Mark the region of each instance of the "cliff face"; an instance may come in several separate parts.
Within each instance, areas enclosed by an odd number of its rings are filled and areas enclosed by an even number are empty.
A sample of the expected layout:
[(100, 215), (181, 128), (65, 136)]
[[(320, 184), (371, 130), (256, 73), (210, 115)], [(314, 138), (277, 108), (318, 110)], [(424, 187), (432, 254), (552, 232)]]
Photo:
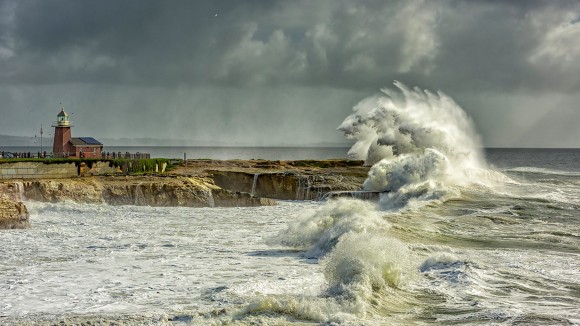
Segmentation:
[(111, 177), (107, 178), (90, 178), (56, 179), (28, 181), (6, 182), (0, 185), (0, 192), (15, 200), (32, 200), (46, 202), (52, 202), (73, 201), (83, 203), (100, 203), (114, 205), (169, 206), (208, 207), (218, 206), (223, 207), (275, 205), (275, 201), (263, 198), (255, 198), (246, 193), (237, 193), (218, 187), (208, 179), (179, 177), (166, 178), (156, 177)]
[(216, 185), (230, 190), (250, 193), (253, 196), (287, 200), (320, 200), (324, 198), (327, 193), (337, 191), (353, 191), (360, 189), (361, 181), (360, 177), (328, 173), (318, 174), (290, 172), (269, 173), (251, 173), (235, 171), (208, 171), (213, 179)]
[(342, 196), (352, 196), (365, 198), (370, 195), (357, 191), (364, 180), (368, 171), (359, 161), (339, 160), (311, 161), (273, 161), (255, 160), (245, 161), (235, 160), (229, 161), (195, 160), (161, 176), (103, 176), (56, 179), (39, 179), (7, 180), (0, 183), (0, 198), (7, 198), (14, 202), (29, 200), (48, 202), (75, 201), (73, 202), (118, 205), (178, 206), (201, 207), (223, 207), (275, 205), (275, 199), (288, 200), (321, 200), (329, 197)]
[(25, 228), (29, 226), (29, 216), (28, 212), (26, 208), (22, 202), (17, 202), (7, 198), (0, 198), (0, 229), (10, 229)]
[(135, 205), (158, 206), (178, 206), (201, 207), (241, 207), (271, 205), (276, 205), (275, 201), (262, 198), (255, 198), (246, 193), (233, 192), (219, 187), (212, 183), (211, 180), (202, 178), (181, 177), (179, 178), (161, 178), (167, 180), (144, 180), (134, 184), (123, 182), (124, 183), (106, 184), (102, 189), (102, 202), (112, 205)]

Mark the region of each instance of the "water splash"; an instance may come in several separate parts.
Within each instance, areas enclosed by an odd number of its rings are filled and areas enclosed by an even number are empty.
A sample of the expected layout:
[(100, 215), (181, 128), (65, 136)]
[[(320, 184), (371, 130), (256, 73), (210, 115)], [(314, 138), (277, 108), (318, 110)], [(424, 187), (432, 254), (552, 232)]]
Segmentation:
[(210, 207), (215, 207), (215, 201), (212, 190), (211, 188), (207, 188), (204, 192), (206, 197), (207, 206)]
[(365, 160), (366, 165), (372, 165), (367, 179), (362, 188), (370, 191), (389, 192), (382, 201), (385, 209), (405, 207), (409, 201), (418, 198), (422, 200), (442, 199), (449, 195), (455, 196), (457, 193), (448, 187), (458, 185), (462, 186), (473, 183), (489, 183), (487, 165), (484, 159), (481, 142), (469, 117), (449, 96), (441, 92), (434, 93), (416, 88), (411, 89), (399, 82), (395, 82), (396, 89), (382, 89), (382, 95), (374, 96), (364, 99), (353, 108), (354, 112), (345, 119), (338, 129), (344, 132), (347, 137), (356, 141), (349, 151), (349, 157)]
[(428, 149), (436, 150), (446, 156), (455, 167), (462, 163), (464, 168), (485, 168), (485, 164), (481, 150), (482, 145), (470, 119), (462, 109), (454, 102), (452, 98), (441, 92), (433, 93), (416, 88), (411, 89), (399, 82), (394, 82), (399, 91), (388, 89), (382, 89), (383, 96), (373, 96), (365, 99), (357, 104), (353, 109), (354, 113), (347, 117), (338, 129), (344, 132), (347, 138), (357, 140), (348, 153), (353, 158), (365, 160), (366, 164), (371, 165), (376, 163), (383, 159), (392, 159), (398, 156), (409, 154), (422, 155)]
[(321, 261), (324, 267), (324, 273), (329, 285), (327, 292), (334, 296), (340, 296), (355, 300), (370, 301), (374, 293), (381, 292), (390, 288), (397, 288), (401, 283), (406, 267), (409, 254), (406, 246), (398, 240), (375, 233), (351, 233), (344, 235), (333, 251)]
[(256, 195), (256, 188), (258, 179), (260, 175), (261, 174), (258, 173), (254, 174), (252, 186), (250, 195), (252, 196), (250, 197), (255, 197)]
[(306, 250), (305, 255), (310, 258), (317, 258), (323, 256), (333, 249), (343, 235), (347, 233), (366, 233), (371, 231), (376, 232), (386, 232), (390, 227), (389, 223), (382, 219), (372, 203), (348, 198), (340, 198), (329, 202), (318, 209), (313, 211), (307, 211), (293, 223), (289, 224), (287, 229), (281, 232), (274, 238), (269, 241), (272, 243), (278, 243)]
[(19, 181), (15, 182), (14, 181), (15, 192), (14, 196), (15, 198), (13, 199), (20, 201), (24, 201), (26, 200), (25, 189), (23, 182)]
[(140, 183), (136, 185), (134, 191), (134, 202), (133, 204), (137, 206), (143, 206), (147, 205), (147, 201), (143, 193), (142, 188), (142, 184)]
[[(457, 196), (460, 188), (475, 183), (487, 183), (496, 176), (488, 170), (483, 156), (481, 143), (467, 114), (448, 96), (441, 92), (433, 93), (416, 88), (411, 89), (395, 81), (396, 90), (382, 89), (382, 95), (370, 97), (361, 101), (339, 127), (349, 139), (354, 139), (355, 143), (349, 151), (350, 158), (365, 160), (366, 165), (372, 165), (363, 187), (364, 191), (380, 195), (380, 206), (364, 201), (353, 199), (330, 200), (318, 210), (307, 214), (290, 225), (276, 237), (279, 243), (305, 250), (305, 257), (320, 257), (328, 287), (325, 292), (329, 297), (358, 306), (354, 313), (364, 315), (375, 310), (377, 305), (384, 310), (394, 303), (383, 305), (387, 297), (397, 296), (397, 291), (402, 281), (419, 270), (419, 266), (410, 266), (411, 251), (405, 244), (389, 234), (390, 223), (383, 217), (385, 210), (397, 210)], [(437, 257), (424, 264), (423, 269), (443, 261), (449, 257)]]

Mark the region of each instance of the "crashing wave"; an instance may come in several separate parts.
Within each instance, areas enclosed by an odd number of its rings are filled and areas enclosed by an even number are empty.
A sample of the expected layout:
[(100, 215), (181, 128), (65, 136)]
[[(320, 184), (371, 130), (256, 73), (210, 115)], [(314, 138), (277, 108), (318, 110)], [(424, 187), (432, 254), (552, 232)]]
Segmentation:
[(364, 99), (353, 108), (353, 113), (346, 118), (338, 129), (344, 132), (347, 138), (356, 140), (348, 154), (353, 158), (364, 160), (367, 165), (372, 165), (367, 179), (363, 185), (363, 190), (385, 192), (381, 199), (381, 208), (386, 209), (397, 209), (419, 205), (435, 200), (444, 201), (459, 195), (458, 188), (476, 184), (491, 186), (501, 183), (513, 183), (513, 181), (500, 172), (489, 169), (485, 161), (480, 139), (470, 118), (454, 100), (443, 92), (434, 93), (416, 88), (411, 89), (399, 82), (395, 82), (396, 89), (383, 89), (381, 94)]
[(483, 157), (482, 146), (469, 117), (450, 97), (441, 92), (433, 93), (416, 88), (411, 89), (396, 81), (397, 90), (382, 90), (383, 95), (370, 97), (361, 101), (339, 127), (349, 139), (354, 139), (355, 143), (349, 151), (349, 157), (364, 160), (371, 167), (362, 188), (366, 191), (382, 192), (379, 207), (370, 203), (354, 199), (330, 200), (318, 210), (307, 214), (290, 225), (275, 238), (276, 242), (304, 250), (307, 257), (320, 258), (327, 284), (326, 295), (341, 302), (359, 307), (351, 311), (359, 315), (375, 310), (377, 302), (383, 302), (385, 296), (396, 296), (403, 279), (420, 270), (425, 271), (438, 267), (456, 264), (458, 259), (450, 254), (432, 257), (419, 266), (410, 267), (411, 250), (402, 242), (388, 234), (390, 226), (380, 210), (394, 210), (459, 196), (459, 190), (474, 183), (484, 185), (507, 179), (503, 174), (488, 169)]

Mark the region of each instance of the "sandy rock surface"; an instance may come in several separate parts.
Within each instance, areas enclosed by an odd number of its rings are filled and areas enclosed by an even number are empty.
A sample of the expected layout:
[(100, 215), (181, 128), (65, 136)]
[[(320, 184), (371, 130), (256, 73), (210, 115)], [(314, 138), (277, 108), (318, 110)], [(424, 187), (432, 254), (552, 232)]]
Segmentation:
[(0, 229), (10, 229), (25, 228), (29, 226), (29, 216), (26, 206), (21, 202), (17, 202), (7, 198), (0, 198)]
[[(152, 175), (130, 176), (119, 175), (83, 177), (59, 179), (11, 180), (0, 182), (0, 197), (8, 199), (16, 203), (28, 200), (52, 202), (72, 201), (82, 203), (121, 205), (175, 206), (204, 207), (235, 207), (275, 205), (276, 199), (289, 200), (320, 200), (330, 191), (354, 191), (359, 189), (368, 172), (368, 167), (363, 166), (362, 161), (338, 160), (267, 161), (263, 160), (189, 160), (186, 164), (177, 167), (167, 173)], [(10, 209), (10, 214), (14, 215), (15, 209)]]

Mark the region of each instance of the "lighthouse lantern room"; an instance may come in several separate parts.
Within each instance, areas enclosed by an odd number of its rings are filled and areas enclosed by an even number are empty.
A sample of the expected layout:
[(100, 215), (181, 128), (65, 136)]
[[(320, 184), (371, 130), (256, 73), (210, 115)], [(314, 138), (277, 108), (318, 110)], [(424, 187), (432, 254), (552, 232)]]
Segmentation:
[(69, 118), (68, 114), (64, 111), (64, 109), (63, 107), (57, 116), (57, 125), (60, 126), (69, 126)]

